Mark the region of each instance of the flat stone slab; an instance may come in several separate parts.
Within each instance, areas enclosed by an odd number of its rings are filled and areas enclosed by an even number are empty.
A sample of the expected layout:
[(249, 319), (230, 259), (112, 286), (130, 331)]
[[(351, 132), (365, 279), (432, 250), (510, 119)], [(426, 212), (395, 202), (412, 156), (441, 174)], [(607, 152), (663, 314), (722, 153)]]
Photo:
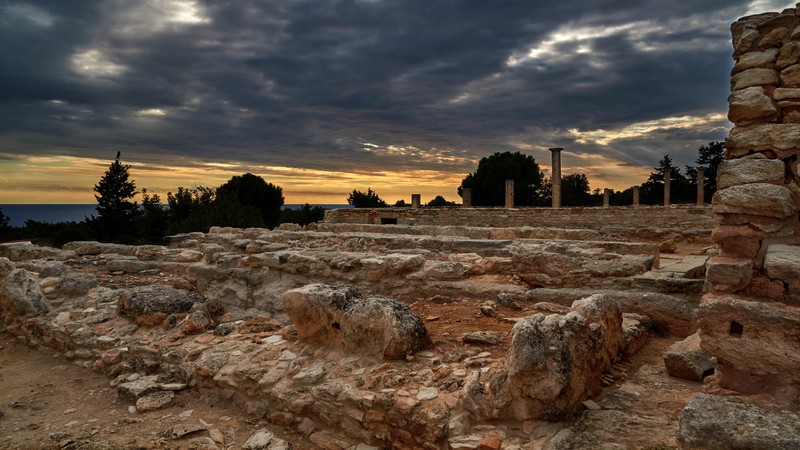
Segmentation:
[(677, 438), (679, 445), (684, 449), (795, 449), (800, 448), (800, 417), (795, 413), (780, 410), (770, 406), (763, 406), (746, 402), (741, 399), (703, 394), (695, 394), (684, 409)]

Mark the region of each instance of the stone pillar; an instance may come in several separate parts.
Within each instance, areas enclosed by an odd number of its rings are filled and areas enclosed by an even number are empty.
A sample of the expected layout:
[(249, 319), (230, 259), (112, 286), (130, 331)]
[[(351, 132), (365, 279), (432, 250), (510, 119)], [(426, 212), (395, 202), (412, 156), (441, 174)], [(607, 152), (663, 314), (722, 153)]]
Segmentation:
[(704, 168), (700, 167), (697, 170), (697, 206), (704, 206), (705, 202), (704, 195)]
[(709, 291), (703, 298), (697, 313), (702, 348), (717, 359), (715, 374), (719, 386), (741, 392), (773, 395), (776, 400), (797, 398), (800, 393), (800, 348), (797, 338), (800, 327), (800, 232), (798, 217), (800, 210), (800, 175), (798, 171), (800, 118), (795, 106), (800, 102), (800, 63), (792, 56), (800, 46), (800, 37), (790, 32), (800, 25), (797, 7), (782, 11), (745, 17), (732, 25), (735, 64), (733, 68), (728, 117), (734, 125), (727, 139), (725, 159), (717, 169), (717, 190), (711, 199), (717, 224), (711, 238), (717, 243), (719, 254), (707, 261), (706, 281)]
[(609, 207), (610, 205), (610, 191), (612, 191), (608, 188), (604, 188), (603, 201), (603, 207)]
[(412, 208), (418, 209), (421, 205), (421, 194), (412, 194), (411, 202), (412, 204)]
[(552, 208), (561, 208), (561, 152), (564, 148), (551, 148), (549, 149), (552, 153), (552, 171), (551, 175), (552, 187)]
[(506, 180), (505, 197), (505, 208), (514, 208), (514, 180)]
[(640, 203), (640, 187), (638, 186), (634, 186), (633, 189), (633, 205), (634, 207), (638, 207)]
[(664, 175), (664, 206), (666, 207), (670, 206), (671, 181), (671, 170), (666, 168)]
[(462, 206), (465, 208), (472, 208), (471, 188), (462, 188)]

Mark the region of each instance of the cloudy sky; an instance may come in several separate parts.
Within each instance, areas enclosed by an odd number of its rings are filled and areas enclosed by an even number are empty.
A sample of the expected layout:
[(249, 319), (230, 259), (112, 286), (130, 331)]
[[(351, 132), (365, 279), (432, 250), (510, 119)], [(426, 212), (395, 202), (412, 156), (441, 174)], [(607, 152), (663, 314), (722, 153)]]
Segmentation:
[(725, 138), (730, 126), (726, 118), (732, 52), (729, 25), (741, 16), (792, 7), (796, 1), (766, 0), (522, 0), (518, 1), (454, 0), (126, 0), (36, 1), (0, 0), (0, 203), (94, 203), (92, 188), (119, 150), (138, 187), (163, 194), (180, 186), (217, 186), (235, 174), (251, 172), (283, 187), (287, 203), (345, 203), (348, 191), (371, 187), (389, 202), (421, 192), (424, 201), (438, 194), (457, 200), (456, 187), (482, 157), (497, 151), (517, 150), (532, 154), (544, 170), (550, 166), (548, 147), (564, 147), (564, 173), (586, 172), (593, 188), (622, 188), (641, 183), (664, 153), (681, 165), (692, 164), (700, 145)]

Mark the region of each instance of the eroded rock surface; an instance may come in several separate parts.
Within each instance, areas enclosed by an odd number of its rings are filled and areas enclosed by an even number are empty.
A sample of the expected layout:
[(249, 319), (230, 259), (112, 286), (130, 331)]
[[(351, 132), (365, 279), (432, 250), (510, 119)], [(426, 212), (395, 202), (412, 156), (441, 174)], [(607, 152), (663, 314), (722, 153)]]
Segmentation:
[(305, 341), (342, 349), (347, 352), (391, 359), (399, 359), (433, 345), (428, 332), (420, 318), (410, 311), (407, 305), (393, 300), (380, 297), (362, 297), (354, 288), (337, 288), (330, 286), (315, 284), (298, 289), (287, 291), (283, 296), (284, 305), (287, 313), (297, 328), (300, 339)]

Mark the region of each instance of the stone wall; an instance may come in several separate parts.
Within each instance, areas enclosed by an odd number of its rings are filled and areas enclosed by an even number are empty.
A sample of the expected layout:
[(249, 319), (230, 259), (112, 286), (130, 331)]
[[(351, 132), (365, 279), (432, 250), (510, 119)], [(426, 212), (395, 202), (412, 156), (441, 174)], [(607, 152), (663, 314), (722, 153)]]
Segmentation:
[(800, 9), (792, 8), (779, 13), (770, 13), (742, 18), (732, 25), (735, 65), (732, 72), (729, 118), (734, 124), (727, 142), (726, 160), (718, 170), (718, 190), (713, 199), (716, 224), (712, 237), (720, 249), (720, 255), (708, 262), (707, 281), (711, 292), (704, 298), (699, 315), (702, 347), (717, 358), (717, 377), (721, 386), (745, 392), (771, 392), (784, 401), (797, 402), (800, 398), (800, 296), (800, 175), (797, 168), (800, 148)]
[(696, 231), (698, 236), (705, 236), (714, 225), (711, 207), (683, 206), (662, 207), (656, 206), (641, 206), (639, 207), (583, 207), (554, 209), (550, 208), (494, 208), (490, 207), (470, 208), (420, 208), (342, 209), (327, 211), (324, 223), (382, 224), (456, 226), (487, 227), (505, 228), (510, 227), (549, 227), (553, 228), (601, 230), (611, 233), (616, 232), (629, 233), (639, 229), (667, 229), (681, 233)]

